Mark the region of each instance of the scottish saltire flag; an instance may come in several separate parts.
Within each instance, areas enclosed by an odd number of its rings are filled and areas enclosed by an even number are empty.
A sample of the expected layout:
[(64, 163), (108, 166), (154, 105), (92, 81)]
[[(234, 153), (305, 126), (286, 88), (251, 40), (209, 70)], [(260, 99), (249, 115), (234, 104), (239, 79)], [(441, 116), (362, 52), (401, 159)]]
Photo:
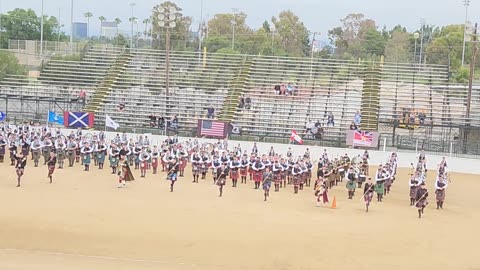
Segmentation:
[(49, 111), (48, 114), (48, 123), (56, 123), (60, 125), (64, 125), (64, 117), (57, 114), (55, 112)]
[(66, 111), (65, 113), (64, 111), (64, 126), (70, 128), (92, 128), (94, 125), (94, 115), (93, 113), (81, 112), (70, 112)]
[(4, 121), (6, 118), (6, 113), (0, 111), (0, 121)]
[(373, 142), (373, 134), (372, 132), (360, 131), (355, 131), (354, 133), (353, 144), (356, 145), (365, 146), (369, 147), (372, 146)]

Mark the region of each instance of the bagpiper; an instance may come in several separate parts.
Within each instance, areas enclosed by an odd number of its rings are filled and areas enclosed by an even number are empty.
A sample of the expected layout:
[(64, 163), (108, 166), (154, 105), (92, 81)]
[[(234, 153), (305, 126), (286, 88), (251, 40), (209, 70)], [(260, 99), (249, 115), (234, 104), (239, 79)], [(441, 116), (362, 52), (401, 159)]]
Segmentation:
[(81, 152), (83, 163), (83, 164), (85, 167), (84, 171), (89, 171), (89, 169), (91, 161), (91, 155), (93, 151), (93, 149), (88, 142), (85, 142), (83, 147), (81, 148)]
[(55, 148), (56, 156), (58, 163), (58, 167), (59, 169), (63, 169), (64, 162), (66, 155), (66, 145), (64, 140), (62, 139), (64, 138), (58, 138), (55, 143)]
[(437, 208), (435, 209), (443, 209), (443, 205), (445, 198), (445, 191), (448, 186), (448, 182), (444, 174), (439, 174), (437, 177), (435, 184), (435, 189)]

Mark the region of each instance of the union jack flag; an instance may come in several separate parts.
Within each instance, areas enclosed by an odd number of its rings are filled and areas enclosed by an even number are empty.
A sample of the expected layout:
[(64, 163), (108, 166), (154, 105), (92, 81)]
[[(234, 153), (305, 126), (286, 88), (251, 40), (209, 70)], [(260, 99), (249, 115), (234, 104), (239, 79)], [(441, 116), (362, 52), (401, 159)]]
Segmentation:
[(361, 131), (356, 131), (358, 130), (354, 131), (353, 145), (356, 146), (364, 146), (371, 147), (373, 143), (373, 132)]

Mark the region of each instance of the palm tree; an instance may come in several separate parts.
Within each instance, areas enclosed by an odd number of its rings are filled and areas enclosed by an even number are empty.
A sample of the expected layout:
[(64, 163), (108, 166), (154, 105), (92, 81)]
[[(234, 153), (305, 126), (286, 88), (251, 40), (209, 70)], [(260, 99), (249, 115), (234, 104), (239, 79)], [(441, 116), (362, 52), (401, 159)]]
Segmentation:
[(115, 18), (114, 21), (116, 25), (116, 34), (118, 37), (119, 29), (118, 27), (121, 22), (122, 22), (119, 18)]
[(150, 22), (151, 22), (149, 18), (147, 18), (143, 20), (143, 24), (145, 24), (144, 39), (147, 40), (147, 32), (148, 34), (147, 30), (147, 27)]
[(99, 19), (101, 23), (100, 26), (100, 39), (102, 36), (102, 32), (103, 28), (102, 23), (107, 20), (106, 19), (104, 16), (101, 16), (97, 19)]
[(84, 17), (88, 18), (87, 19), (87, 40), (89, 37), (89, 32), (90, 34), (89, 27), (89, 21), (92, 16), (93, 18), (93, 14), (90, 12), (86, 12), (85, 14), (84, 12)]

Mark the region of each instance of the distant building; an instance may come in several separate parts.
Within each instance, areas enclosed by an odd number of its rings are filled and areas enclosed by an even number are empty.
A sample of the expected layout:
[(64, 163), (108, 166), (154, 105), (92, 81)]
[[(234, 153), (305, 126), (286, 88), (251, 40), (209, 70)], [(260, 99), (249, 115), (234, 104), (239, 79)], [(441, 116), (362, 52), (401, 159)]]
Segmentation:
[(88, 35), (87, 24), (88, 23), (78, 22), (74, 22), (73, 25), (73, 38), (79, 40), (77, 39), (83, 40), (81, 39), (86, 39), (88, 38), (87, 33)]
[(102, 30), (101, 35), (103, 37), (110, 38), (114, 38), (117, 34), (117, 24), (114, 22), (110, 22), (104, 21), (106, 22), (102, 22), (101, 26)]

